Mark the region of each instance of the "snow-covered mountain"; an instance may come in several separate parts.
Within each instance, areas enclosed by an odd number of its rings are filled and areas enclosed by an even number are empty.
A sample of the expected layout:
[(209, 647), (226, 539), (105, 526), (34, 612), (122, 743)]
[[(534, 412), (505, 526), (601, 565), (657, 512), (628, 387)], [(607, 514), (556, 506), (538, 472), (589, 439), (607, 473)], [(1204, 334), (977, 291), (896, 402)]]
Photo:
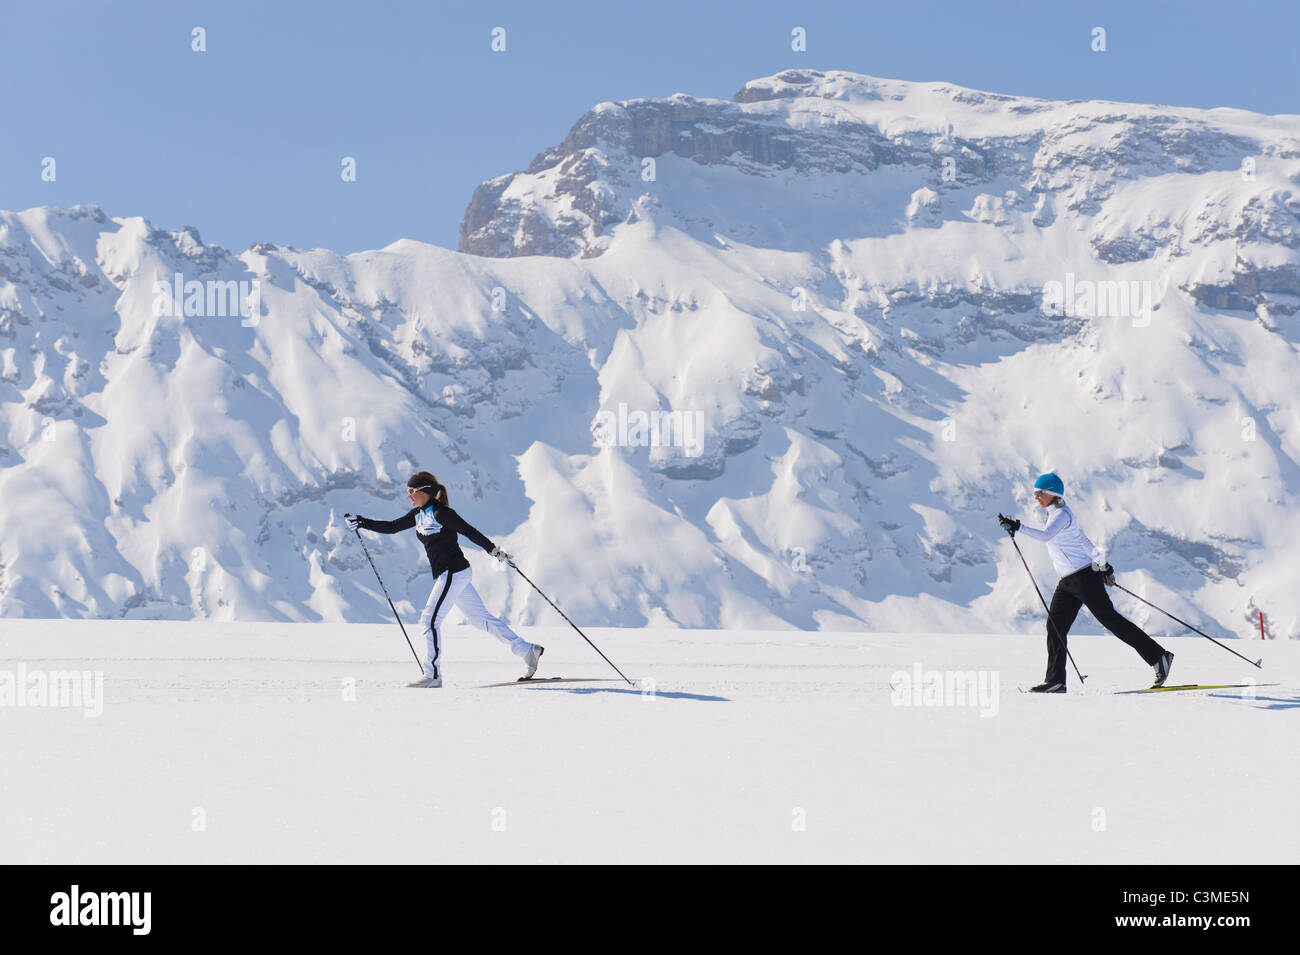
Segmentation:
[[(0, 615), (379, 621), (387, 609), (343, 512), (390, 518), (405, 510), (404, 479), (417, 466), (437, 473), (463, 515), (501, 543), (574, 619), (594, 625), (909, 630), (1038, 630), (1043, 611), (994, 515), (1031, 512), (1027, 485), (1040, 470), (1057, 469), (1087, 530), (1106, 545), (1123, 582), (1192, 621), (1248, 636), (1261, 608), (1273, 633), (1289, 637), (1300, 625), (1292, 568), (1300, 561), (1300, 317), (1300, 117), (1097, 102), (1052, 102), (835, 72), (793, 71), (748, 83), (730, 102), (684, 97), (599, 104), (524, 172), (483, 183), (466, 210), (458, 253), (407, 240), (353, 256), (259, 244), (237, 255), (137, 218), (111, 218), (94, 206), (0, 214)], [(431, 583), (420, 548), (407, 534), (371, 546), (395, 599), (420, 607)], [(471, 554), (485, 599), (520, 623), (554, 620), (524, 583)], [(1040, 547), (1025, 550), (1042, 584), (1054, 579)], [(1168, 628), (1120, 596), (1120, 606), (1162, 633)]]

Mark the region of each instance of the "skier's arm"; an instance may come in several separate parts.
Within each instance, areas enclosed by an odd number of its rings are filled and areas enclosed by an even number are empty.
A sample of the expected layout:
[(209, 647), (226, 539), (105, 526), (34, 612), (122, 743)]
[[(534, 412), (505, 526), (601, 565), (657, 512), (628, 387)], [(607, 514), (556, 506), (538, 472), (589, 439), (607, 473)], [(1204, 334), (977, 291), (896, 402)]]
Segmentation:
[(442, 525), (450, 527), (459, 534), (464, 536), (491, 554), (497, 549), (495, 544), (479, 531), (468, 523), (449, 507), (443, 507), (438, 510), (436, 515), (438, 520)]
[(408, 513), (393, 521), (383, 521), (362, 517), (358, 517), (358, 523), (361, 528), (385, 534), (392, 534), (415, 527), (415, 518), (418, 508), (412, 508)]
[(1039, 530), (1022, 524), (1018, 532), (1030, 539), (1045, 542), (1051, 540), (1070, 525), (1068, 513), (1065, 509), (1058, 509), (1052, 516), (1045, 528)]

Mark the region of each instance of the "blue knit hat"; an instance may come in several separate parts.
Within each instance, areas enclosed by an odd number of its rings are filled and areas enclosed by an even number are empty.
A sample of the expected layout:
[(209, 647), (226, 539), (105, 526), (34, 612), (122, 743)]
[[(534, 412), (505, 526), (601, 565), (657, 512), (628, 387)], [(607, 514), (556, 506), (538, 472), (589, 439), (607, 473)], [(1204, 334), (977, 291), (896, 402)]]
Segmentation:
[(1064, 486), (1062, 480), (1053, 472), (1041, 474), (1034, 483), (1034, 491), (1045, 491), (1063, 497), (1064, 493)]

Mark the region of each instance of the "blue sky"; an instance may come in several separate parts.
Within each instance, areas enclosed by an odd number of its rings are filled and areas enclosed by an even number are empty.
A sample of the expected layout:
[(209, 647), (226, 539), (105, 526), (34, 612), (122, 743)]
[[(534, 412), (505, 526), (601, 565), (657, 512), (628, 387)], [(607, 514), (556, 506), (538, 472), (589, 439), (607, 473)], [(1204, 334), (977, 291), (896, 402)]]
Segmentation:
[[(5, 105), (0, 134), (0, 209), (96, 202), (113, 216), (142, 215), (168, 230), (194, 224), (205, 239), (239, 251), (257, 240), (354, 252), (408, 237), (454, 248), (461, 215), (479, 181), (524, 168), (534, 155), (559, 141), (586, 110), (599, 101), (673, 94), (729, 98), (745, 81), (789, 68), (842, 69), (904, 80), (943, 80), (974, 88), (1058, 99), (1104, 99), (1205, 107), (1234, 106), (1269, 113), (1300, 113), (1294, 42), (1300, 31), (1300, 4), (1292, 2), (1032, 2), (890, 3), (666, 2), (455, 3), (379, 2), (103, 2), (99, 0), (5, 0), (0, 80)], [(1107, 29), (1107, 52), (1092, 53), (1089, 34), (1095, 25)], [(789, 32), (797, 25), (807, 30), (808, 52), (792, 52)], [(357, 158), (357, 182), (341, 181), (340, 160)], [(191, 51), (191, 29), (205, 27), (207, 52)], [(506, 28), (506, 52), (491, 52), (491, 29)], [(55, 157), (57, 181), (41, 181), (41, 162)]]

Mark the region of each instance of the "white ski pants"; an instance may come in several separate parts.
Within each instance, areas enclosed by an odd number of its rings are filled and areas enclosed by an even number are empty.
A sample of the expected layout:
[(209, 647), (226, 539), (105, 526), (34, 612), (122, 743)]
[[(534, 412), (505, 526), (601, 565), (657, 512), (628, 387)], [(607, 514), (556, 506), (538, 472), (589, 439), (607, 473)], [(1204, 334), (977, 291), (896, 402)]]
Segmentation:
[(528, 654), (531, 644), (520, 637), (501, 619), (488, 613), (480, 597), (472, 584), (472, 568), (468, 567), (454, 573), (445, 572), (436, 579), (420, 620), (428, 648), (428, 657), (424, 665), (425, 677), (438, 678), (442, 675), (440, 665), (442, 624), (453, 606), (458, 607), (466, 616), (468, 623), (491, 633), (508, 645), (513, 652), (522, 658)]

